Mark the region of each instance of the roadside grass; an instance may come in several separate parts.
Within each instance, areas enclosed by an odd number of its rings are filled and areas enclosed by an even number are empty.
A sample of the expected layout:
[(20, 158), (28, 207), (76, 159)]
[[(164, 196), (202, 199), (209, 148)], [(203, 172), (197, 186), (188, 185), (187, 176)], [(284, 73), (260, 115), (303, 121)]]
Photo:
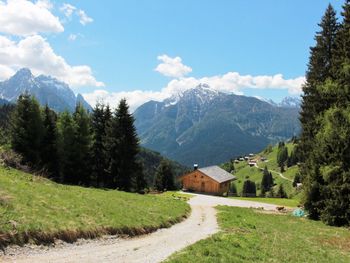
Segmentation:
[(28, 242), (40, 244), (45, 243), (52, 243), (56, 237), (68, 242), (72, 242), (79, 238), (91, 238), (100, 236), (104, 234), (118, 234), (135, 235), (149, 233), (161, 227), (167, 227), (182, 220), (190, 211), (189, 205), (182, 201), (169, 196), (155, 195), (141, 195), (112, 190), (108, 190), (78, 187), (58, 184), (44, 178), (30, 175), (14, 169), (7, 169), (0, 166), (0, 247), (10, 244), (23, 244)]
[(181, 200), (187, 201), (191, 198), (195, 196), (194, 195), (187, 193), (185, 193), (177, 191), (167, 191), (161, 194), (161, 195), (166, 197), (178, 199), (183, 199)]
[(320, 222), (313, 221), (303, 218), (298, 218), (287, 215), (281, 215), (265, 214), (252, 209), (219, 206), (218, 213), (219, 224), (222, 231), (205, 240), (200, 241), (189, 247), (171, 256), (166, 262), (176, 263), (185, 262), (277, 262), (321, 262), (334, 263), (350, 262), (350, 230), (343, 228), (339, 228), (327, 226)]
[(231, 197), (229, 198), (242, 200), (249, 201), (258, 202), (276, 205), (279, 206), (283, 206), (287, 207), (294, 208), (298, 206), (300, 202), (298, 199), (294, 199), (276, 198), (269, 198), (251, 197)]

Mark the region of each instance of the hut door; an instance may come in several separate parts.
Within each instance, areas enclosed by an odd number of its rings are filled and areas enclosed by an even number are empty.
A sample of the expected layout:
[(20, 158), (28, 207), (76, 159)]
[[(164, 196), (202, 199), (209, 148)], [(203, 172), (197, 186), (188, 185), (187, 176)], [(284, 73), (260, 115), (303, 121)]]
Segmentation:
[(205, 182), (202, 182), (201, 185), (201, 192), (205, 192)]

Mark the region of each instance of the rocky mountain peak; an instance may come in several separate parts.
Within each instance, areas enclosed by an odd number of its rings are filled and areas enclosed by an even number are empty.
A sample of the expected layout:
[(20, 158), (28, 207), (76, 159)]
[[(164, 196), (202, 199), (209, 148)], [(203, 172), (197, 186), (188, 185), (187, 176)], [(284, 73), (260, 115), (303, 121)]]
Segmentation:
[(26, 80), (33, 79), (34, 77), (31, 72), (30, 69), (26, 68), (21, 68), (23, 69), (18, 70), (12, 78), (15, 79), (19, 79)]
[(23, 68), (16, 72), (16, 74), (7, 80), (0, 83), (0, 97), (10, 102), (16, 102), (18, 97), (22, 94), (26, 92), (36, 97), (40, 104), (44, 105), (47, 104), (56, 111), (63, 111), (65, 110), (74, 111), (75, 107), (78, 102), (82, 103), (83, 106), (89, 110), (92, 110), (91, 106), (87, 103), (81, 95), (77, 97), (67, 84), (51, 76), (41, 75), (35, 78), (29, 68)]

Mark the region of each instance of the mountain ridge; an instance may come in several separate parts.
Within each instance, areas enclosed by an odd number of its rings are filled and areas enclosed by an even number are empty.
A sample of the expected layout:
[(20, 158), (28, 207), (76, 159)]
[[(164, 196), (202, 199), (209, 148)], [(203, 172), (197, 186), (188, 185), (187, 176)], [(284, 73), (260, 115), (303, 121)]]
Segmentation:
[(28, 68), (23, 68), (14, 73), (16, 74), (4, 81), (0, 82), (0, 98), (10, 102), (15, 102), (21, 94), (27, 92), (31, 95), (35, 96), (41, 105), (46, 105), (55, 110), (61, 112), (65, 110), (74, 111), (76, 105), (79, 101), (87, 110), (92, 111), (91, 106), (85, 101), (81, 94), (75, 95), (74, 93), (67, 84), (57, 79), (50, 76), (42, 75), (35, 77)]
[(140, 106), (134, 113), (136, 127), (143, 146), (158, 151), (162, 154), (183, 164), (188, 165), (198, 162), (202, 165), (207, 165), (219, 163), (240, 154), (261, 151), (267, 144), (287, 139), (299, 133), (300, 129), (298, 118), (298, 108), (288, 108), (275, 106), (256, 98), (224, 93), (211, 90), (208, 86), (200, 85), (195, 88), (184, 91), (176, 100), (150, 101)]

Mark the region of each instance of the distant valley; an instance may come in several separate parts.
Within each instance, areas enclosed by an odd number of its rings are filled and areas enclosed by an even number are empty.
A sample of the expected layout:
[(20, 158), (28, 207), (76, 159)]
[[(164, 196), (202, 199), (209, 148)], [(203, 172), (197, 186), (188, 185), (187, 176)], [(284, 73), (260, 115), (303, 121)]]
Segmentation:
[(136, 127), (143, 146), (158, 151), (169, 158), (189, 166), (196, 162), (201, 166), (221, 163), (238, 155), (251, 152), (259, 152), (270, 143), (274, 143), (280, 140), (285, 140), (300, 133), (299, 113), (299, 106), (298, 99), (290, 98), (283, 100), (281, 104), (277, 104), (260, 100), (256, 98), (223, 93), (213, 90), (205, 83), (162, 102), (150, 101), (139, 107), (134, 113)]

